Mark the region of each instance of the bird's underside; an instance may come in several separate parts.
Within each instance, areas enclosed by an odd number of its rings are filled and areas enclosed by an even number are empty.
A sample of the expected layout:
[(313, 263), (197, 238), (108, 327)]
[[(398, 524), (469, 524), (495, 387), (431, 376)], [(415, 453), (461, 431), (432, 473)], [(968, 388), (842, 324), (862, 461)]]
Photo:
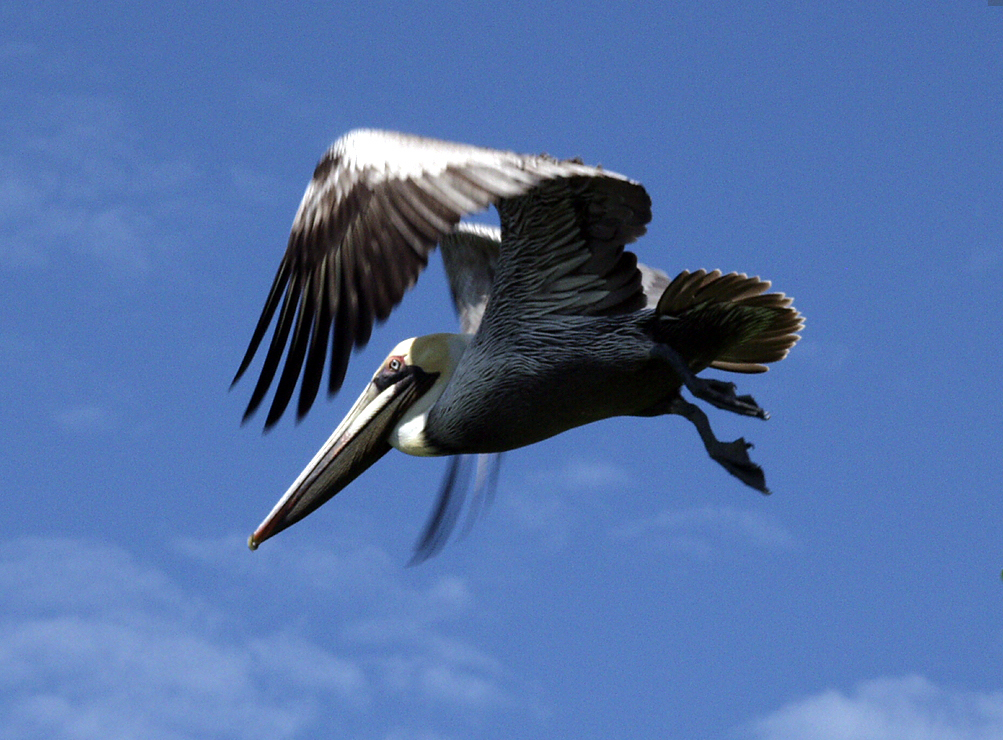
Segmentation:
[[(683, 387), (697, 399), (738, 414), (768, 418), (751, 396), (736, 394), (735, 385), (697, 375), (707, 367), (752, 374), (783, 358), (796, 341), (804, 320), (783, 294), (766, 292), (770, 283), (738, 273), (684, 272), (673, 278), (638, 263), (625, 246), (642, 235), (651, 216), (649, 197), (641, 185), (612, 172), (571, 161), (479, 148), (387, 132), (355, 131), (337, 140), (318, 165), (295, 218), (286, 252), (234, 383), (246, 371), (274, 320), (274, 331), (244, 419), (260, 405), (273, 381), (276, 388), (266, 420), (266, 429), (281, 417), (299, 383), (298, 417), (309, 411), (327, 365), (329, 393), (339, 390), (351, 350), (366, 345), (374, 323), (386, 318), (425, 267), (429, 253), (440, 244), (463, 335), (432, 335), (402, 342), (383, 364), (348, 416), (252, 537), (252, 547), (311, 512), (375, 462), (391, 445), (415, 455), (454, 454), (436, 507), (415, 551), (419, 561), (440, 549), (458, 515), (466, 455), (480, 454), (475, 488), (483, 499), (497, 476), (497, 453), (535, 442), (581, 424), (614, 416), (676, 414), (693, 422), (711, 458), (749, 486), (768, 494), (762, 470), (749, 459), (745, 440), (717, 441), (705, 412), (682, 397)], [(499, 209), (501, 229), (459, 224), (461, 217), (494, 204)]]

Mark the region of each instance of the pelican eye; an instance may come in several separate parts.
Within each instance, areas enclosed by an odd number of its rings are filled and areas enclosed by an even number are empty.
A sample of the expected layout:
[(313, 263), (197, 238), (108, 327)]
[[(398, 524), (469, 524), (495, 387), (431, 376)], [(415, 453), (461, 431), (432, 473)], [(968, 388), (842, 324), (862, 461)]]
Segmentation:
[(393, 356), (387, 360), (385, 364), (377, 374), (373, 381), (381, 391), (400, 380), (404, 376), (410, 374), (411, 370), (408, 366), (404, 358), (400, 356)]

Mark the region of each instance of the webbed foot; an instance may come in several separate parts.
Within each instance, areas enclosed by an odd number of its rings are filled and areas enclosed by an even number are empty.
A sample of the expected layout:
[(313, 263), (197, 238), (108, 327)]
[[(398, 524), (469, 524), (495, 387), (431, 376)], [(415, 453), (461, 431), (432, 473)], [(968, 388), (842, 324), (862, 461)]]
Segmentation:
[(679, 354), (668, 345), (658, 344), (652, 350), (653, 355), (667, 362), (680, 377), (687, 388), (693, 395), (719, 408), (743, 415), (757, 417), (765, 420), (769, 418), (769, 414), (757, 404), (751, 395), (736, 396), (736, 384), (711, 378), (701, 378), (697, 376)]
[(754, 446), (746, 441), (742, 437), (737, 440), (725, 444), (715, 439), (716, 445), (705, 445), (711, 458), (723, 466), (727, 471), (747, 485), (768, 495), (770, 492), (765, 483), (765, 475), (763, 469), (749, 458), (747, 450)]
[(765, 483), (765, 474), (761, 467), (750, 459), (747, 451), (754, 446), (743, 438), (725, 443), (717, 439), (712, 430), (706, 415), (700, 408), (678, 397), (671, 402), (668, 412), (685, 417), (695, 425), (709, 455), (730, 473), (747, 485), (767, 495), (771, 493)]

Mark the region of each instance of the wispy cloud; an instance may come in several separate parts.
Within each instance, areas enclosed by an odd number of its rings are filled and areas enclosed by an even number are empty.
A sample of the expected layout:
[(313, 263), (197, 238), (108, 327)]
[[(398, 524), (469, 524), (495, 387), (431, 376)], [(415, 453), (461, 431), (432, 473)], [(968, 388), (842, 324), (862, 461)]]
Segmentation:
[(998, 740), (1003, 737), (1003, 692), (983, 693), (945, 688), (934, 684), (922, 676), (913, 675), (899, 678), (884, 678), (860, 683), (849, 695), (833, 689), (792, 703), (742, 729), (738, 736), (760, 740), (907, 740)]
[(85, 541), (24, 539), (0, 547), (0, 590), (6, 602), (0, 640), (0, 735), (7, 738), (63, 737), (98, 738), (256, 737), (261, 735), (288, 738), (309, 721), (322, 694), (358, 690), (350, 683), (298, 676), (297, 683), (308, 686), (297, 701), (269, 695), (268, 685), (289, 673), (283, 666), (261, 660), (258, 642), (229, 641), (216, 626), (219, 615), (198, 598), (181, 590), (161, 573), (136, 562), (121, 549)]
[(427, 630), (415, 631), (406, 641), (396, 642), (388, 637), (395, 630), (391, 629), (385, 633), (385, 639), (368, 643), (391, 648), (382, 655), (374, 657), (372, 663), (385, 690), (407, 701), (417, 698), (421, 701), (474, 709), (484, 709), (509, 704), (514, 698), (505, 685), (512, 680), (498, 661), (464, 642), (444, 638)]
[(533, 471), (525, 476), (523, 480), (505, 485), (505, 494), (500, 500), (500, 505), (514, 519), (517, 526), (537, 537), (544, 546), (551, 550), (559, 550), (567, 545), (573, 532), (587, 515), (587, 511), (602, 501), (610, 490), (620, 490), (636, 484), (634, 477), (624, 468), (602, 460), (574, 459), (562, 460), (551, 469)]
[(634, 477), (625, 469), (603, 460), (588, 460), (579, 458), (564, 460), (554, 468), (543, 471), (537, 471), (527, 477), (529, 483), (535, 486), (571, 491), (591, 491), (628, 486), (634, 484)]
[(321, 549), (292, 542), (274, 543), (266, 559), (247, 556), (246, 544), (238, 538), (213, 541), (179, 541), (178, 546), (190, 556), (228, 572), (245, 571), (257, 581), (281, 582), (288, 591), (275, 597), (294, 603), (297, 594), (310, 593), (339, 615), (338, 648), (361, 668), (372, 691), (403, 705), (427, 707), (448, 706), (461, 711), (477, 712), (499, 707), (519, 708), (529, 688), (508, 670), (502, 661), (461, 636), (452, 626), (476, 622), (478, 601), (465, 578), (444, 573), (419, 587), (386, 552), (367, 544), (348, 544)]
[(121, 103), (107, 96), (38, 94), (18, 101), (16, 117), (11, 121), (7, 145), (0, 150), (0, 189), (0, 263), (10, 268), (39, 267), (70, 255), (82, 255), (125, 275), (147, 273), (159, 256), (183, 240), (176, 214), (190, 197), (186, 194), (198, 177), (194, 168), (182, 161), (163, 161), (147, 151)]
[(568, 543), (571, 533), (582, 515), (564, 495), (544, 489), (513, 487), (506, 491), (500, 507), (509, 514), (519, 528), (533, 535), (550, 551), (560, 550)]
[[(237, 537), (213, 542), (180, 542), (177, 551), (189, 560), (184, 587), (157, 568), (137, 561), (121, 548), (85, 540), (20, 539), (0, 546), (0, 736), (6, 738), (69, 737), (77, 738), (296, 737), (333, 713), (358, 718), (376, 712), (368, 726), (383, 725), (407, 736), (413, 717), (435, 718), (435, 705), (473, 713), (509, 706), (523, 689), (498, 660), (451, 632), (450, 620), (471, 613), (475, 600), (463, 578), (441, 576), (425, 587), (407, 586), (384, 553), (367, 548), (322, 553), (295, 551), (270, 560), (241, 552), (246, 568), (233, 567)], [(250, 584), (269, 589), (269, 601), (282, 606), (274, 620), (247, 619), (262, 597)], [(195, 584), (226, 582), (233, 590), (198, 589)], [(199, 563), (220, 572), (208, 578)], [(331, 625), (317, 633), (309, 624)], [(313, 591), (319, 579), (326, 587)]]
[(70, 434), (81, 434), (110, 431), (116, 425), (114, 415), (105, 407), (93, 404), (83, 404), (64, 409), (55, 413), (54, 418), (57, 426), (63, 431)]
[(788, 549), (795, 546), (795, 540), (787, 529), (773, 519), (762, 513), (725, 506), (709, 507), (664, 510), (652, 518), (638, 520), (617, 526), (611, 532), (612, 538), (637, 542), (642, 545), (656, 547), (701, 558), (708, 558), (737, 541), (760, 548), (775, 549)]

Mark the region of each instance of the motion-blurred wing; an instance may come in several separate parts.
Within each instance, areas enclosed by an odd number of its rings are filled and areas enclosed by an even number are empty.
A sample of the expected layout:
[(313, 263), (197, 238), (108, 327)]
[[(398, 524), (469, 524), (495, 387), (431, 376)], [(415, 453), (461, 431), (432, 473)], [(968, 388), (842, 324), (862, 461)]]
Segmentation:
[[(501, 243), (501, 232), (497, 227), (461, 222), (454, 232), (442, 237), (440, 247), (462, 333), (476, 333), (490, 296)], [(417, 564), (436, 554), (445, 544), (455, 526), (469, 487), (471, 467), (476, 467), (472, 504), (467, 517), (468, 529), (481, 511), (491, 502), (496, 488), (501, 459), (501, 454), (459, 455), (451, 457), (441, 485), (437, 502), (416, 545), (411, 564)]]

